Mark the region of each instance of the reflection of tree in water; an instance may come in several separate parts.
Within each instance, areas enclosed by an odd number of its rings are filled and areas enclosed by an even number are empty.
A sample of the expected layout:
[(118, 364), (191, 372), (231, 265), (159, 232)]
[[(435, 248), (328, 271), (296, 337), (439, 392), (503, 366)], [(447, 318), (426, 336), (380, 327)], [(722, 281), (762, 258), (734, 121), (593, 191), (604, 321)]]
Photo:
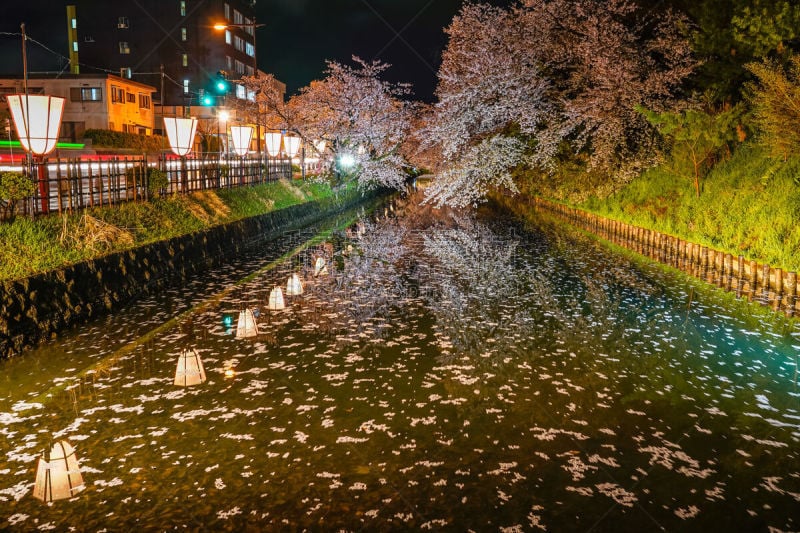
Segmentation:
[(317, 278), (314, 283), (314, 296), (327, 311), (321, 315), (322, 320), (318, 322), (320, 331), (334, 333), (345, 331), (355, 334), (368, 333), (371, 338), (384, 338), (389, 324), (388, 320), (392, 308), (404, 294), (401, 261), (408, 251), (403, 244), (405, 229), (387, 220), (379, 224), (362, 220), (346, 233), (347, 239), (341, 244), (342, 248), (330, 255), (328, 274)]

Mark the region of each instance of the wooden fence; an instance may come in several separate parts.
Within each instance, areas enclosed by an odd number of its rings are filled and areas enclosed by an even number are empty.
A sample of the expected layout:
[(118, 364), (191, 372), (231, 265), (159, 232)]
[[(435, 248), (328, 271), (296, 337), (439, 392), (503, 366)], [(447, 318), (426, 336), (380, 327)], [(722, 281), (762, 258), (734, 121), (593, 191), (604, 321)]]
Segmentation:
[(784, 313), (790, 317), (796, 316), (798, 309), (797, 272), (789, 272), (750, 260), (746, 260), (742, 255), (736, 256), (665, 234), (603, 217), (574, 208), (537, 198), (533, 203), (535, 207), (552, 213), (572, 224), (618, 245), (673, 267), (725, 290), (735, 292), (737, 298), (745, 298)]
[(150, 169), (162, 170), (167, 176), (166, 187), (155, 192), (159, 194), (186, 194), (197, 191), (247, 186), (274, 181), (281, 177), (290, 178), (292, 173), (290, 159), (246, 158), (214, 155), (209, 157), (185, 159), (180, 159), (163, 156), (149, 160), (143, 156), (129, 157), (111, 157), (98, 160), (54, 158), (36, 162), (23, 170), (36, 183), (36, 194), (27, 201), (19, 203), (16, 214), (35, 216), (52, 213), (70, 212), (96, 206), (111, 206), (126, 202), (149, 201), (154, 191), (150, 186)]

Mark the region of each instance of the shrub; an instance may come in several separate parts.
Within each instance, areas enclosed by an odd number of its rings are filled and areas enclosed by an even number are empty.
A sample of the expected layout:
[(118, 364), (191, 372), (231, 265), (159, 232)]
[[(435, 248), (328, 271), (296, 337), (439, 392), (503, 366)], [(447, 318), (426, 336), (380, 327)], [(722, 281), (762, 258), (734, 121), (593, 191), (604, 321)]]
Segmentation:
[(150, 167), (148, 170), (148, 191), (151, 197), (158, 197), (162, 195), (168, 186), (169, 183), (167, 173), (155, 167)]
[(99, 147), (124, 149), (128, 149), (140, 152), (159, 152), (163, 149), (168, 146), (165, 137), (157, 135), (150, 136), (99, 129), (87, 129), (84, 134), (85, 138), (91, 139), (94, 146)]
[(36, 190), (33, 180), (24, 174), (17, 172), (4, 172), (0, 174), (0, 204), (2, 207), (2, 213), (4, 218), (13, 219), (16, 211), (17, 202), (33, 196)]

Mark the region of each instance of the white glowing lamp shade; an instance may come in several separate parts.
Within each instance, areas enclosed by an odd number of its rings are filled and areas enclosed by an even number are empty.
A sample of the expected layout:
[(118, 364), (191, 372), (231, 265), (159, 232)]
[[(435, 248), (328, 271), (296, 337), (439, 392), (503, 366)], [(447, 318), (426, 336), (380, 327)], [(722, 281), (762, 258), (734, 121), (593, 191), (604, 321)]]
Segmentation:
[(286, 293), (290, 296), (295, 296), (303, 294), (303, 285), (298, 275), (295, 273), (288, 279), (287, 284), (287, 288)]
[(250, 126), (231, 126), (230, 129), (234, 152), (240, 156), (244, 156), (248, 153), (253, 133), (253, 128)]
[(278, 132), (269, 132), (265, 134), (265, 145), (268, 155), (272, 157), (276, 157), (280, 154), (281, 148), (282, 134)]
[(314, 275), (316, 277), (322, 275), (327, 275), (328, 273), (326, 262), (323, 257), (318, 257), (315, 262)]
[(270, 293), (268, 304), (269, 309), (274, 311), (279, 310), (283, 310), (285, 307), (285, 303), (282, 290), (280, 287), (274, 287)]
[(74, 448), (64, 439), (55, 443), (50, 451), (49, 460), (40, 457), (37, 464), (37, 470), (33, 493), (34, 497), (44, 502), (48, 502), (71, 498), (85, 488)]
[(45, 155), (49, 153), (55, 148), (58, 139), (65, 98), (41, 95), (31, 95), (17, 94), (7, 96), (7, 101), (19, 140), (25, 150), (35, 155)]
[(180, 386), (188, 386), (200, 384), (206, 381), (206, 375), (200, 355), (195, 349), (183, 350), (177, 361), (177, 366), (175, 375), (174, 384)]
[(238, 322), (236, 333), (236, 338), (247, 338), (256, 336), (259, 334), (257, 324), (253, 313), (251, 309), (246, 309), (240, 312)]
[(196, 118), (186, 118), (164, 117), (164, 126), (171, 149), (177, 155), (182, 157), (187, 155), (192, 150), (198, 122)]
[(300, 149), (301, 143), (300, 137), (294, 136), (284, 136), (284, 146), (287, 154), (289, 158), (294, 158), (298, 153)]

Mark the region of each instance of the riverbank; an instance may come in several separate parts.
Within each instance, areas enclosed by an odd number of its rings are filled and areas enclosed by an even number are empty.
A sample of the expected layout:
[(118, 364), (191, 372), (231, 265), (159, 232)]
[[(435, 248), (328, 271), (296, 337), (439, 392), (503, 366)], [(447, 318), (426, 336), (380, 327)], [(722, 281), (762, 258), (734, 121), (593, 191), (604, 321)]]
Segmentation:
[[(308, 202), (324, 200), (336, 194), (326, 183), (280, 181), (255, 186), (204, 191), (185, 195), (177, 195), (142, 203), (130, 203), (112, 207), (91, 208), (74, 214), (45, 216), (34, 220), (18, 217), (13, 222), (0, 224), (0, 281), (17, 280), (157, 242), (166, 240)], [(336, 193), (348, 195), (351, 191), (344, 190)]]
[[(134, 298), (172, 283), (179, 283), (191, 276), (245, 250), (255, 242), (277, 238), (280, 234), (301, 228), (362, 201), (365, 197), (354, 187), (324, 195), (318, 199), (299, 203), (300, 190), (288, 182), (240, 190), (231, 195), (229, 204), (218, 204), (216, 208), (223, 217), (233, 218), (232, 207), (226, 214), (221, 206), (238, 205), (237, 215), (271, 207), (268, 212), (210, 226), (210, 214), (205, 228), (136, 246), (127, 246), (120, 250), (34, 275), (0, 283), (0, 358), (8, 357), (59, 332), (66, 327), (114, 310)], [(172, 207), (178, 205), (198, 219), (203, 218), (190, 208), (211, 197), (219, 198), (219, 191), (181, 199), (172, 199)], [(293, 201), (293, 205), (279, 209), (274, 198), (281, 198), (280, 190), (291, 192), (294, 200), (283, 194), (282, 202)], [(182, 226), (177, 222), (190, 220), (189, 216), (176, 210), (178, 215), (172, 231)], [(264, 200), (265, 188), (272, 188), (272, 205)], [(145, 213), (166, 207), (155, 205), (144, 209)]]
[(747, 142), (738, 146), (728, 158), (717, 163), (703, 179), (700, 196), (696, 195), (689, 180), (670, 171), (669, 161), (646, 171), (618, 192), (604, 197), (586, 195), (592, 188), (585, 182), (590, 179), (579, 171), (558, 175), (558, 184), (551, 178), (521, 180), (523, 192), (530, 196), (541, 196), (591, 213), (712, 248), (735, 257), (742, 255), (747, 263), (754, 261), (787, 271), (800, 271), (800, 226), (796, 223), (800, 216), (799, 157), (791, 157), (785, 160), (771, 156), (764, 148), (754, 142)]

